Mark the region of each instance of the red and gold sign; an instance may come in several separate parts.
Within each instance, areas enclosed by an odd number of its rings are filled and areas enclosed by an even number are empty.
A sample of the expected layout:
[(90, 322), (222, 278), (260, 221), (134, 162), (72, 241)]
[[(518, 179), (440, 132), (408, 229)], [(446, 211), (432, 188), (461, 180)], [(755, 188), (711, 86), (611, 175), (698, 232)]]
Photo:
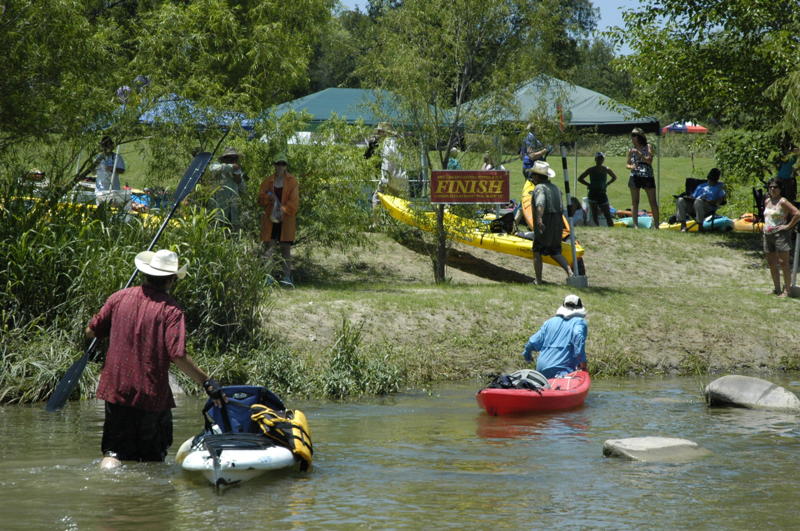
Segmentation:
[(509, 175), (508, 171), (437, 170), (431, 172), (431, 203), (508, 203), (510, 198)]

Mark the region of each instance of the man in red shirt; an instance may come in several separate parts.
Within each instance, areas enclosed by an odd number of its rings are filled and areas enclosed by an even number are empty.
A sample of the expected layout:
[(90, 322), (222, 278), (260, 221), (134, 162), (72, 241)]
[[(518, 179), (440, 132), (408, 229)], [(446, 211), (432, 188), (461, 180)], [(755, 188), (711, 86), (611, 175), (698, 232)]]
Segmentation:
[(223, 398), (217, 382), (206, 375), (185, 352), (185, 320), (183, 312), (169, 292), (178, 278), (184, 278), (187, 266), (179, 267), (177, 254), (168, 250), (146, 251), (138, 254), (135, 259), (136, 268), (144, 275), (143, 285), (121, 290), (111, 295), (102, 308), (90, 321), (86, 330), (86, 337), (109, 338), (109, 345), (96, 396), (106, 401), (104, 427), (101, 447), (104, 457), (101, 467), (116, 467), (121, 460), (152, 461), (163, 461), (172, 442), (172, 419), (171, 410), (175, 405), (168, 379), (169, 365), (173, 363), (192, 379), (202, 386), (211, 397), (218, 400)]

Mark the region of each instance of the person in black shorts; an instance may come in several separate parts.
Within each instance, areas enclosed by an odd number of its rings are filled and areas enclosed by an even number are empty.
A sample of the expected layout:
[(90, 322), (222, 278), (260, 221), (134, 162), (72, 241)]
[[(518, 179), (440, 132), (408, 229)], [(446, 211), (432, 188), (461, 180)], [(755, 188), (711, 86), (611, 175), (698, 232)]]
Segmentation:
[[(595, 165), (584, 171), (578, 178), (578, 182), (588, 187), (588, 200), (592, 219), (595, 225), (599, 225), (598, 218), (599, 211), (601, 210), (609, 227), (613, 227), (613, 221), (610, 210), (610, 205), (607, 193), (607, 186), (614, 182), (617, 178), (614, 172), (609, 168), (603, 164), (605, 159), (604, 153), (598, 152), (595, 156)], [(587, 176), (589, 177), (589, 182), (585, 181)]]
[(659, 210), (656, 193), (656, 185), (652, 165), (654, 154), (653, 146), (649, 144), (643, 130), (637, 127), (631, 131), (632, 146), (628, 153), (626, 166), (631, 172), (628, 185), (631, 192), (633, 224), (634, 228), (638, 228), (638, 217), (640, 190), (644, 189), (647, 194), (652, 214), (652, 228), (659, 229)]

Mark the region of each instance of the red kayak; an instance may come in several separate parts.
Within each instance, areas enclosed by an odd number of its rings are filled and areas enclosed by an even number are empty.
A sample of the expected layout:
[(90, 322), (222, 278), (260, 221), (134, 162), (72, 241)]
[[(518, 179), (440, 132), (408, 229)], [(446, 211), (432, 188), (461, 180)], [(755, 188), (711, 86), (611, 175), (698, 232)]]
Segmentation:
[(564, 410), (574, 408), (583, 404), (591, 386), (591, 381), (588, 371), (577, 371), (564, 377), (547, 379), (551, 388), (542, 390), (486, 388), (479, 391), (476, 396), (478, 404), (490, 415), (506, 415)]

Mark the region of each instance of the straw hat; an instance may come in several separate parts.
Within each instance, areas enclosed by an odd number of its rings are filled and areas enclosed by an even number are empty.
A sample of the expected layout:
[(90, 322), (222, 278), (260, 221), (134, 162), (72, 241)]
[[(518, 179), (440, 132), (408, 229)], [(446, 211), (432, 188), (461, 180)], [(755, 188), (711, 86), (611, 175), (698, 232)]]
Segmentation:
[(219, 158), (221, 160), (228, 158), (239, 158), (240, 154), (235, 148), (231, 147), (226, 147), (223, 152)]
[(384, 133), (392, 135), (396, 133), (395, 132), (392, 128), (390, 124), (387, 122), (380, 122), (376, 127), (376, 132), (380, 133)]
[(529, 171), (530, 173), (534, 173), (548, 178), (552, 178), (556, 176), (556, 173), (550, 166), (546, 161), (537, 160), (533, 164)]
[(145, 274), (153, 276), (166, 276), (175, 275), (182, 280), (186, 275), (187, 267), (186, 263), (180, 268), (177, 254), (167, 249), (162, 249), (155, 252), (149, 251), (140, 252), (135, 258), (135, 264), (138, 270)]

